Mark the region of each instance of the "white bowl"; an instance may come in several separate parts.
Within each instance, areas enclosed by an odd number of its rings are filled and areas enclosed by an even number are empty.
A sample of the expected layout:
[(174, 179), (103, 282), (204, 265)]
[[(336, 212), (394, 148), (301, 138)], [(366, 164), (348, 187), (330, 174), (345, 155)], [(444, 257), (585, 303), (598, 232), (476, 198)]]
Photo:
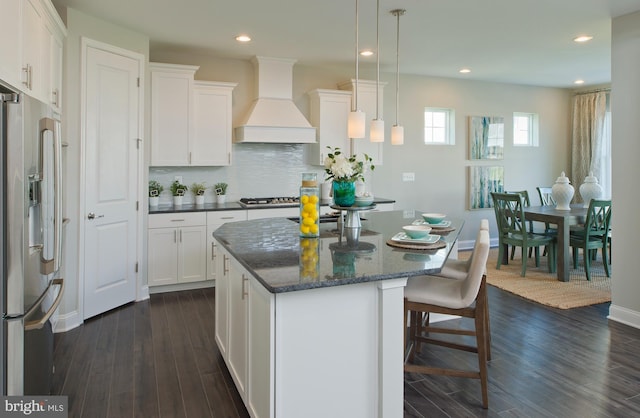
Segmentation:
[(370, 206), (373, 202), (374, 197), (372, 196), (359, 196), (361, 197), (356, 196), (354, 204), (356, 206)]
[(425, 221), (430, 224), (437, 224), (441, 222), (446, 218), (446, 214), (438, 213), (423, 213), (422, 216), (424, 220)]
[(428, 236), (432, 228), (427, 225), (407, 225), (402, 227), (404, 231), (410, 238), (415, 239), (419, 239), (424, 238)]

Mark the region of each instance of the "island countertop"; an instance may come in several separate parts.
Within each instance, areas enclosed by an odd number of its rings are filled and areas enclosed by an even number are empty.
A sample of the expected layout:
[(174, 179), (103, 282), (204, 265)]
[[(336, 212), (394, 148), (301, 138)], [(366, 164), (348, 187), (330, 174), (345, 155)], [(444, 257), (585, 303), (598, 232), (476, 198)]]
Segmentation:
[[(320, 238), (300, 238), (298, 222), (284, 218), (272, 218), (226, 223), (214, 232), (214, 238), (271, 293), (278, 293), (391, 279), (438, 272), (446, 260), (465, 222), (458, 219), (450, 219), (453, 231), (441, 235), (441, 239), (447, 246), (437, 250), (417, 250), (396, 248), (388, 245), (387, 241), (402, 230), (402, 226), (419, 219), (424, 211), (416, 210), (400, 210), (386, 212), (366, 211), (361, 213), (362, 225), (358, 245), (348, 244), (336, 222), (320, 223)], [(431, 234), (438, 234), (435, 228)]]

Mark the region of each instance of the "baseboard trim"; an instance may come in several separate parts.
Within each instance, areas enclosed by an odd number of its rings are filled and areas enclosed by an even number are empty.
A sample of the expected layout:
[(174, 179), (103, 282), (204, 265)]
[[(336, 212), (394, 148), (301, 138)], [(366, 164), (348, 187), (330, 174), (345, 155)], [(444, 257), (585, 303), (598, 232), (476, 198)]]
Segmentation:
[(609, 311), (608, 319), (617, 322), (636, 328), (640, 329), (640, 312), (631, 310), (623, 307), (611, 304)]
[(206, 281), (187, 283), (174, 284), (170, 285), (154, 286), (148, 287), (149, 294), (153, 294), (169, 292), (187, 290), (192, 290), (211, 287), (215, 287), (215, 280), (206, 280)]
[(77, 310), (62, 315), (58, 315), (54, 330), (54, 333), (58, 333), (65, 332), (69, 331), (83, 324), (83, 320), (80, 314)]

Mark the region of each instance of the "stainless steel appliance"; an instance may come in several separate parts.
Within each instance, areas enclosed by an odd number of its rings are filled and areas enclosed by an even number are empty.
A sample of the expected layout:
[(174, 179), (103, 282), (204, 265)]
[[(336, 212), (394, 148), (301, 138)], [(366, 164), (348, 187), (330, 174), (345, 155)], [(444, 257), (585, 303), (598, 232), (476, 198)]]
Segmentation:
[(294, 206), (299, 204), (299, 197), (265, 197), (257, 198), (253, 197), (249, 198), (242, 198), (239, 200), (239, 204), (244, 207), (275, 207), (290, 206)]
[(51, 318), (62, 297), (64, 282), (59, 276), (62, 251), (62, 175), (60, 129), (60, 122), (51, 117), (52, 111), (48, 106), (16, 91), (0, 81), (0, 102), (1, 106), (0, 133), (2, 144), (0, 163), (2, 176), (0, 191), (2, 198), (1, 212), (2, 256), (2, 282), (0, 300), (2, 312), (1, 354), (2, 395), (46, 395), (50, 393), (53, 364), (53, 339)]

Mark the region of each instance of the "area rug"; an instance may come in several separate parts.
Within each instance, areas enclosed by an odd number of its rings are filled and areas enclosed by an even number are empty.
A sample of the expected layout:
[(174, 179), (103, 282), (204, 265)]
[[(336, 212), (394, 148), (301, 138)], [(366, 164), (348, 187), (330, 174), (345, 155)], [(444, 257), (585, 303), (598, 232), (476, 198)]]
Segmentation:
[[(527, 260), (526, 277), (521, 276), (521, 266), (520, 249), (517, 249), (514, 260), (510, 260), (508, 265), (502, 265), (498, 271), (496, 265), (498, 254), (498, 249), (491, 249), (487, 266), (487, 282), (491, 285), (541, 304), (561, 309), (568, 309), (602, 303), (611, 302), (611, 278), (606, 277), (600, 253), (596, 260), (591, 260), (591, 280), (587, 281), (584, 271), (582, 255), (578, 259), (579, 264), (577, 269), (574, 269), (570, 260), (570, 282), (559, 282), (555, 273), (549, 274), (547, 268), (547, 257), (541, 257), (540, 267), (535, 267), (535, 262), (533, 256)], [(467, 258), (471, 252), (460, 252), (460, 259)]]

